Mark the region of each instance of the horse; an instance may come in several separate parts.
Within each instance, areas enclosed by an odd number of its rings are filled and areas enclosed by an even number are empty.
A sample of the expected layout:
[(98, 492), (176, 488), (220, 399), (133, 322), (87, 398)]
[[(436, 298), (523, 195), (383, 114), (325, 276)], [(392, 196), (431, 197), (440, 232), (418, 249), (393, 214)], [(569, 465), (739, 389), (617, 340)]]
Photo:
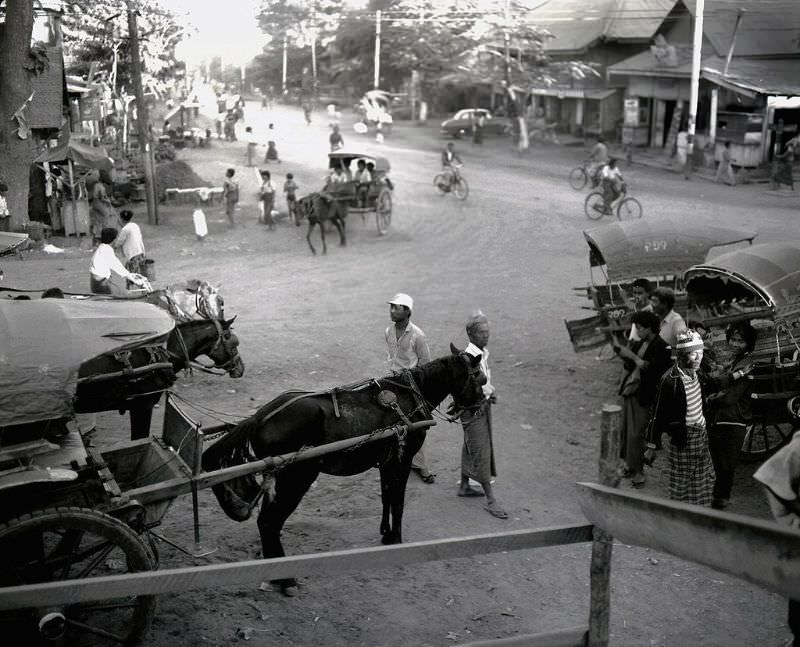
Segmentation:
[[(279, 455), (362, 435), (397, 423), (430, 419), (431, 411), (450, 393), (456, 407), (464, 410), (478, 408), (483, 400), (482, 387), (486, 379), (480, 368), (480, 359), (457, 349), (451, 344), (452, 354), (391, 376), (369, 380), (324, 392), (288, 391), (278, 396), (229, 431), (202, 454), (203, 470), (210, 471), (260, 458)], [(285, 556), (280, 539), (281, 530), (320, 472), (340, 476), (356, 475), (376, 466), (380, 470), (382, 513), (379, 531), (384, 545), (402, 542), (402, 520), (406, 486), (412, 458), (423, 444), (426, 433), (424, 429), (361, 444), (356, 447), (304, 461), (292, 461), (265, 476), (261, 485), (254, 476), (242, 477), (213, 486), (213, 491), (226, 514), (234, 520), (243, 521), (249, 518), (261, 495), (266, 493), (257, 520), (264, 559)], [(285, 596), (297, 595), (297, 582), (293, 579), (276, 580)]]
[(316, 255), (316, 250), (311, 241), (311, 235), (315, 226), (319, 225), (323, 249), (321, 254), (325, 255), (327, 251), (325, 231), (325, 223), (330, 221), (337, 229), (340, 236), (340, 246), (346, 246), (345, 219), (347, 212), (347, 206), (342, 200), (334, 198), (327, 194), (316, 192), (298, 199), (296, 210), (296, 226), (300, 227), (300, 222), (303, 217), (307, 218), (309, 225), (306, 238), (312, 254)]
[[(171, 386), (177, 378), (177, 372), (190, 368), (191, 362), (201, 355), (207, 356), (213, 363), (213, 367), (224, 371), (234, 379), (244, 375), (245, 366), (238, 352), (239, 341), (231, 329), (235, 318), (224, 319), (224, 302), (217, 288), (204, 281), (191, 280), (184, 285), (177, 285), (155, 291), (145, 297), (147, 301), (167, 310), (177, 324), (167, 338), (166, 350), (157, 344), (151, 344), (126, 352), (100, 355), (85, 362), (80, 367), (74, 409), (78, 414), (118, 409), (120, 413), (129, 412), (131, 440), (149, 437), (153, 409), (160, 399), (163, 391)], [(137, 373), (131, 369), (150, 367)]]

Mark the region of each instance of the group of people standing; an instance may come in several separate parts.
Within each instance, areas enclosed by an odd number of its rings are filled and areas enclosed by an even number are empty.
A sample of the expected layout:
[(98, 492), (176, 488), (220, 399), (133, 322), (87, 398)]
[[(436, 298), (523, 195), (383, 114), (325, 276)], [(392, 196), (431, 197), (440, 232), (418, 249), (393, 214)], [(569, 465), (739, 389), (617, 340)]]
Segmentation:
[[(458, 412), (463, 429), (464, 437), (461, 455), (461, 473), (457, 495), (461, 497), (486, 497), (485, 510), (498, 519), (508, 519), (508, 514), (498, 503), (494, 494), (492, 483), (497, 474), (492, 433), (491, 407), (496, 401), (495, 388), (491, 380), (488, 345), (490, 334), (489, 320), (482, 312), (478, 311), (467, 319), (465, 327), (469, 343), (464, 352), (480, 359), (480, 367), (486, 381), (482, 387), (483, 399), (475, 409)], [(409, 294), (399, 293), (388, 300), (391, 323), (385, 330), (388, 369), (394, 372), (400, 372), (431, 361), (430, 352), (425, 334), (411, 319), (414, 303)], [(436, 475), (430, 471), (423, 445), (412, 460), (411, 469), (416, 472), (425, 483), (434, 484)], [(471, 481), (478, 483), (482, 489), (477, 489), (471, 485)]]
[[(104, 227), (100, 233), (100, 241), (93, 254), (90, 265), (90, 291), (95, 294), (106, 294), (121, 297), (128, 296), (129, 285), (146, 288), (149, 284), (144, 275), (146, 259), (143, 239), (140, 227), (132, 221), (134, 212), (123, 209), (118, 217), (122, 225), (121, 231), (111, 227)], [(117, 255), (118, 250), (122, 256), (122, 261)]]
[(645, 485), (644, 465), (652, 463), (666, 436), (669, 476), (667, 490), (671, 499), (723, 509), (729, 506), (739, 454), (752, 413), (750, 403), (751, 381), (746, 378), (753, 369), (752, 354), (756, 341), (756, 332), (748, 322), (737, 322), (726, 327), (724, 348), (719, 346), (699, 323), (693, 331), (674, 309), (675, 295), (669, 287), (652, 288), (648, 280), (641, 278), (633, 283), (634, 312), (632, 316), (632, 328), (625, 343), (614, 341), (615, 349), (625, 364), (619, 390), (624, 406), (623, 457), (632, 486), (638, 488)]

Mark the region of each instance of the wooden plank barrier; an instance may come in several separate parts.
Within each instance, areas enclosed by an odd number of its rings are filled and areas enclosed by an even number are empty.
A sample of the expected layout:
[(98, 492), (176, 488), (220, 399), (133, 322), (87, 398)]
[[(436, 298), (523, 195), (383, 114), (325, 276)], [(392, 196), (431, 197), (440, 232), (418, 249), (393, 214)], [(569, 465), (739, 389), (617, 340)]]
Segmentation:
[(572, 524), (539, 529), (530, 529), (478, 535), (460, 538), (435, 540), (387, 546), (352, 549), (311, 554), (196, 567), (187, 567), (100, 577), (0, 588), (0, 611), (36, 607), (45, 607), (138, 595), (173, 593), (200, 588), (214, 588), (288, 578), (329, 576), (373, 569), (405, 566), (414, 563), (471, 557), (478, 555), (588, 542), (592, 537), (592, 526), (585, 524)]
[(606, 486), (589, 483), (579, 483), (579, 503), (588, 520), (625, 543), (647, 547), (707, 566), (740, 578), (786, 597), (797, 598), (800, 593), (800, 532), (772, 522), (627, 491), (620, 491)]

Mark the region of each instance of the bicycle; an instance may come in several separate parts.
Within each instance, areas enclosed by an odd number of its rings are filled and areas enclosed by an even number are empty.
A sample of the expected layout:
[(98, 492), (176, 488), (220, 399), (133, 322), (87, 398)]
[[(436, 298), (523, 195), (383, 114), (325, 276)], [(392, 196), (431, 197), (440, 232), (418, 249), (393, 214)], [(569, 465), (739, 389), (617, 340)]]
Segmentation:
[(469, 193), (469, 188), (466, 180), (461, 174), (459, 170), (464, 164), (454, 164), (450, 166), (451, 171), (449, 174), (443, 172), (436, 175), (433, 180), (433, 184), (439, 191), (442, 196), (451, 191), (455, 194), (458, 199), (465, 200)]
[(611, 203), (610, 208), (606, 208), (603, 191), (592, 191), (586, 198), (584, 203), (585, 213), (590, 220), (599, 220), (605, 215), (612, 215), (616, 213), (617, 219), (621, 221), (626, 220), (632, 220), (641, 218), (643, 211), (641, 203), (634, 197), (627, 196), (627, 187), (624, 182), (619, 196)]
[[(591, 165), (588, 160), (583, 163), (583, 165), (572, 169), (569, 174), (569, 182), (571, 187), (575, 190), (582, 190), (590, 180), (590, 169)], [(591, 176), (591, 188), (596, 188), (599, 184), (599, 171), (602, 166), (598, 165)]]

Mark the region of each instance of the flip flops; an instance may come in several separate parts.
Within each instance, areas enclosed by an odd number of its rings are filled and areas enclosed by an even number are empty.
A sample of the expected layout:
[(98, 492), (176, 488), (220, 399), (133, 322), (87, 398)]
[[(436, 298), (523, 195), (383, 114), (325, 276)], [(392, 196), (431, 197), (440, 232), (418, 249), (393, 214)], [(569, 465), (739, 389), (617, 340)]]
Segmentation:
[(472, 488), (468, 488), (464, 489), (457, 490), (457, 496), (462, 497), (479, 497), (484, 496), (483, 492), (476, 490)]
[(420, 474), (420, 477), (424, 483), (429, 484), (433, 484), (435, 481), (435, 477), (436, 475), (432, 473), (427, 473), (429, 474), (425, 475)]
[(495, 504), (485, 506), (485, 510), (495, 517), (499, 519), (508, 519), (508, 513), (501, 508)]

